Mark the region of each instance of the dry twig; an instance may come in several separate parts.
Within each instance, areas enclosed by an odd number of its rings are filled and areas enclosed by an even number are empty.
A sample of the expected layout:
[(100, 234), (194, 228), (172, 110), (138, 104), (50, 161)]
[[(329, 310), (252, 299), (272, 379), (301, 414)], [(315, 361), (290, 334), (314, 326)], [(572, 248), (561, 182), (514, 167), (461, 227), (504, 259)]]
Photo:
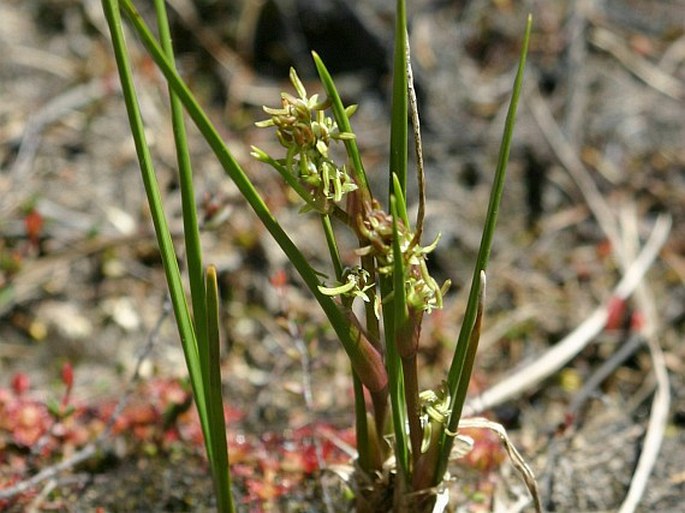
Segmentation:
[(114, 85), (109, 77), (97, 77), (88, 82), (75, 86), (53, 98), (37, 111), (32, 114), (25, 126), (17, 156), (10, 171), (16, 185), (13, 194), (4, 202), (0, 211), (0, 215), (5, 215), (16, 207), (20, 202), (24, 200), (31, 182), (27, 178), (34, 159), (39, 149), (43, 132), (48, 126), (61, 120), (69, 113), (83, 108), (88, 105), (103, 98), (112, 91)]
[(527, 104), (542, 133), (564, 167), (568, 172), (585, 198), (597, 221), (614, 248), (618, 248), (620, 244), (620, 237), (616, 225), (615, 217), (606, 203), (589, 173), (573, 148), (569, 143), (553, 117), (545, 101), (537, 90), (532, 90), (527, 97)]
[[(630, 272), (629, 261), (637, 251), (639, 244), (636, 215), (628, 216), (624, 214), (622, 218), (624, 226), (632, 227), (626, 236), (619, 231), (618, 224), (607, 203), (599, 192), (594, 182), (575, 152), (563, 135), (542, 97), (538, 93), (531, 95), (530, 106), (534, 116), (548, 141), (564, 166), (576, 183), (602, 229), (611, 243), (615, 255), (627, 278)], [(623, 291), (637, 289), (638, 302), (648, 321), (645, 331), (645, 335), (652, 359), (657, 380), (657, 390), (653, 403), (643, 449), (626, 498), (619, 513), (632, 513), (637, 506), (646, 486), (647, 480), (656, 461), (666, 425), (670, 403), (669, 381), (662, 351), (656, 338), (656, 331), (658, 323), (654, 302), (646, 286), (638, 279), (623, 287)], [(628, 295), (619, 294), (620, 284), (616, 291), (616, 298), (626, 299)], [(667, 227), (664, 232), (662, 245), (666, 240), (668, 233)], [(670, 219), (662, 216), (659, 220), (668, 219), (668, 226), (670, 229)], [(593, 327), (599, 330), (604, 326), (598, 324)], [(653, 237), (658, 229), (655, 225)], [(581, 327), (588, 324), (589, 318)], [(647, 250), (648, 242), (643, 252)], [(588, 334), (593, 332), (588, 328)]]
[[(654, 374), (657, 382), (657, 388), (652, 404), (648, 425), (639, 459), (631, 480), (628, 492), (620, 508), (618, 513), (634, 513), (645, 491), (649, 477), (657, 460), (664, 434), (667, 425), (670, 406), (670, 388), (668, 374), (663, 353), (657, 337), (659, 323), (654, 300), (647, 284), (643, 282), (638, 287), (636, 297), (639, 308), (645, 316), (644, 334), (646, 338), (652, 361)], [(625, 253), (628, 258), (632, 257), (639, 242), (636, 216), (633, 209), (625, 209), (623, 213), (624, 238), (625, 242), (624, 247)]]
[(633, 52), (629, 48), (617, 35), (605, 28), (597, 27), (592, 32), (590, 36), (591, 43), (610, 54), (620, 62), (632, 73), (652, 88), (669, 97), (677, 100), (685, 98), (685, 87), (682, 82), (670, 75)]
[(582, 120), (587, 101), (587, 75), (585, 68), (587, 50), (585, 34), (587, 23), (586, 13), (588, 9), (588, 0), (582, 0), (573, 4), (571, 17), (568, 23), (570, 36), (570, 42), (568, 51), (569, 65), (568, 75), (569, 79), (569, 92), (565, 115), (565, 131), (573, 148), (578, 148), (580, 141), (580, 131), (582, 124)]
[(464, 428), (487, 429), (493, 432), (498, 436), (514, 467), (519, 472), (531, 495), (537, 512), (542, 513), (542, 506), (540, 496), (536, 479), (532, 471), (516, 448), (511, 442), (504, 428), (501, 424), (494, 422), (484, 418), (477, 417), (460, 420), (459, 427)]
[(426, 207), (426, 193), (425, 174), (421, 130), (417, 99), (414, 84), (414, 79), (411, 61), (409, 42), (409, 38), (407, 37), (406, 59), (407, 63), (407, 79), (409, 104), (409, 108), (413, 130), (415, 149), (419, 198), (416, 229), (412, 244), (420, 244), (423, 231)]
[[(473, 415), (517, 397), (557, 371), (586, 346), (604, 327), (608, 318), (608, 301), (599, 307), (582, 323), (572, 332), (529, 365), (512, 374), (467, 403), (465, 410), (467, 415)], [(669, 236), (671, 225), (671, 218), (663, 214), (657, 220), (649, 238), (636, 260), (632, 263), (612, 293), (611, 298), (625, 300), (632, 294), (657, 256)]]

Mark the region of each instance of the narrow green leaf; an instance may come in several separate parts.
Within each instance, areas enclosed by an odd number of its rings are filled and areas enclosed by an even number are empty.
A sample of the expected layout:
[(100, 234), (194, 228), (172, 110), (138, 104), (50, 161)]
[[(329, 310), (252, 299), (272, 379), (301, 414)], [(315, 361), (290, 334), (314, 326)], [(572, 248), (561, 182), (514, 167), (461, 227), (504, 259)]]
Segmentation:
[[(343, 266), (339, 251), (338, 246), (330, 216), (326, 215), (322, 215), (321, 220), (329, 251), (334, 268), (337, 281), (342, 283)], [(320, 286), (318, 290), (322, 290)]]
[(205, 437), (209, 439), (207, 409), (196, 337), (182, 282), (173, 244), (164, 213), (159, 186), (157, 182), (150, 152), (145, 136), (143, 121), (137, 99), (117, 0), (103, 0), (103, 8), (112, 38), (114, 52), (131, 129), (141, 170), (142, 178), (148, 201), (160, 251), (173, 307), (190, 376), (191, 383)]
[[(330, 101), (334, 118), (341, 132), (353, 133), (349, 118), (353, 114), (356, 109), (345, 108), (332, 78), (320, 57), (316, 52), (312, 52), (312, 56), (322, 84)], [(352, 138), (344, 140), (345, 147), (353, 167), (353, 176), (365, 199), (371, 199), (372, 196), (357, 144), (356, 139)]]
[(395, 318), (394, 317), (396, 338), (400, 330), (408, 320), (408, 311), (405, 286), (406, 272), (400, 241), (398, 223), (399, 213), (398, 215), (399, 205), (395, 195), (391, 196), (391, 213), (393, 221), (393, 287), (394, 291), (393, 298), (393, 307)]
[(372, 463), (369, 436), (368, 422), (363, 387), (361, 380), (352, 369), (355, 412), (355, 430), (359, 465), (366, 474), (370, 475), (372, 471)]
[[(391, 212), (393, 220), (393, 271), (394, 293), (393, 297), (394, 311), (394, 343), (401, 359), (403, 380), (403, 403), (402, 407), (409, 430), (409, 437), (414, 465), (417, 463), (420, 453), (422, 434), (419, 412), (418, 381), (416, 334), (421, 321), (421, 316), (415, 317), (410, 315), (405, 285), (408, 272), (404, 264), (404, 259), (400, 243), (400, 236), (398, 225), (402, 210), (406, 220), (406, 208), (400, 208), (405, 204), (397, 175), (393, 174), (396, 197), (391, 195)], [(406, 450), (410, 447), (405, 434), (403, 441)]]
[[(207, 389), (208, 369), (208, 358), (205, 341), (206, 335), (205, 289), (201, 247), (198, 220), (193, 182), (193, 175), (185, 128), (183, 107), (173, 90), (168, 87), (174, 139), (178, 167), (182, 206), (186, 260), (187, 264), (192, 306), (194, 328), (198, 342), (198, 351), (205, 391)], [(157, 15), (160, 43), (171, 65), (174, 66), (174, 53), (167, 14), (164, 0), (154, 0), (154, 4)], [(210, 451), (213, 444), (209, 439), (206, 445)], [(208, 455), (211, 461), (212, 457), (211, 451)]]
[[(204, 327), (201, 326), (205, 317), (204, 306), (204, 287), (202, 257), (198, 220), (193, 182), (193, 175), (185, 127), (183, 108), (181, 103), (172, 89), (168, 87), (170, 99), (173, 131), (178, 162), (184, 226), (185, 244), (193, 309), (198, 339), (203, 339)], [(164, 0), (154, 0), (157, 14), (161, 45), (164, 50), (171, 65), (174, 66), (174, 52)]]
[(406, 198), (408, 141), (408, 97), (407, 64), (406, 54), (407, 50), (407, 31), (406, 8), (404, 0), (397, 0), (396, 5), (395, 35), (393, 67), (392, 109), (390, 147), (390, 195), (394, 190), (392, 174), (397, 174), (402, 192)]
[(219, 513), (234, 513), (235, 507), (232, 494), (225, 421), (220, 366), (219, 296), (218, 291), (217, 273), (215, 266), (209, 266), (206, 275), (206, 314), (207, 334), (206, 341), (209, 367), (208, 372), (208, 388), (206, 393), (209, 411), (210, 428), (213, 458), (210, 462), (212, 467)]
[[(476, 264), (472, 279), (469, 297), (462, 325), (448, 375), (448, 388), (451, 399), (450, 410), (451, 412), (448, 427), (452, 432), (458, 427), (460, 412), (455, 407), (459, 383), (468, 376), (462, 376), (467, 356), (469, 340), (475, 324), (479, 301), (479, 285), (481, 273), (486, 271), (505, 180), (518, 103), (520, 96), (532, 24), (532, 18), (529, 14), (526, 29), (512, 95), (507, 115), (502, 142), (500, 148), (497, 167), (489, 201), (487, 213)], [(454, 437), (443, 437), (435, 480), (439, 481), (444, 473)]]
[[(475, 322), (469, 337), (469, 341), (460, 381), (457, 387), (454, 399), (454, 405), (451, 418), (460, 418), (466, 398), (471, 375), (480, 338), (486, 291), (486, 275), (484, 271), (481, 271), (480, 276), (479, 287), (478, 304)], [(454, 428), (458, 428), (458, 423)]]
[(394, 194), (399, 219), (401, 219), (405, 226), (405, 227), (410, 228), (409, 221), (405, 196), (402, 187), (399, 177), (396, 173), (392, 173), (393, 194)]
[(410, 483), (409, 446), (406, 430), (407, 422), (406, 400), (401, 360), (397, 345), (398, 334), (407, 321), (408, 316), (404, 283), (405, 273), (402, 254), (399, 242), (397, 203), (394, 194), (390, 199), (391, 213), (393, 220), (393, 269), (392, 286), (393, 290), (392, 303), (384, 306), (384, 313), (386, 308), (393, 311), (392, 320), (392, 329), (388, 331), (388, 325), (386, 325), (386, 341), (388, 365), (389, 387), (392, 409), (396, 457), (405, 483)]
[[(472, 279), (470, 293), (464, 320), (459, 336), (457, 347), (457, 353), (465, 354), (468, 339), (477, 313), (479, 290), (478, 285), (481, 271), (486, 271), (489, 258), (506, 176), (506, 172), (515, 122), (516, 114), (522, 83), (532, 22), (532, 18), (529, 16), (518, 68), (508, 112), (494, 180), (490, 196), (487, 213), (476, 264)], [(448, 386), (451, 393), (453, 393), (460, 377), (463, 356), (458, 358), (459, 354), (455, 354), (448, 377)]]

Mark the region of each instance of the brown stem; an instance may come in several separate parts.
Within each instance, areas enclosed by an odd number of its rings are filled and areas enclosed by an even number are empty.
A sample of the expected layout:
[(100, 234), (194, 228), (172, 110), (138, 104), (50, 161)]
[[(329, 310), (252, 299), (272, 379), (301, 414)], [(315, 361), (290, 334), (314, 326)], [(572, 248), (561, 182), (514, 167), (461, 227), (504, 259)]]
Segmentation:
[(373, 345), (362, 330), (357, 326), (353, 324), (350, 328), (352, 339), (356, 345), (356, 354), (350, 355), (352, 366), (364, 385), (368, 388), (371, 393), (380, 392), (388, 387), (388, 378), (381, 354)]
[[(369, 298), (369, 302), (365, 304), (365, 309), (366, 331), (369, 339), (372, 344), (381, 355), (385, 355), (381, 342), (379, 322), (375, 315), (374, 306), (376, 298), (376, 289), (373, 287), (366, 292)], [(379, 392), (372, 394), (372, 398), (374, 407), (374, 418), (376, 431), (381, 438), (384, 433), (388, 407), (388, 390), (387, 388)], [(368, 255), (361, 258), (361, 266), (368, 272), (371, 277), (376, 276), (376, 270), (375, 259)], [(363, 244), (363, 241), (359, 240), (360, 248)]]

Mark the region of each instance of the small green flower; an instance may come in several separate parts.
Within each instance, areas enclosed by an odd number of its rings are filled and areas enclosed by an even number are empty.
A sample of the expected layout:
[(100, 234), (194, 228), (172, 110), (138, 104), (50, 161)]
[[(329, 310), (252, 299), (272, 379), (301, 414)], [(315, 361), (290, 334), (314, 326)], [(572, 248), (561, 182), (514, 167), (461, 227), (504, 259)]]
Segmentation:
[[(443, 296), (451, 284), (448, 279), (441, 288), (429, 274), (426, 261), (427, 255), (435, 249), (439, 240), (439, 235), (429, 246), (421, 246), (415, 243), (414, 234), (400, 221), (398, 225), (399, 243), (407, 273), (405, 282), (407, 302), (413, 309), (430, 313), (433, 309), (441, 309), (443, 305)], [(379, 204), (374, 201), (372, 205), (367, 205), (363, 213), (359, 214), (357, 220), (357, 230), (362, 239), (367, 241), (367, 245), (363, 246), (356, 251), (359, 256), (371, 255), (375, 257), (378, 264), (378, 273), (386, 275), (390, 275), (393, 271), (393, 259), (392, 240), (393, 236), (392, 217), (380, 208)]]
[(436, 391), (430, 389), (419, 393), (419, 399), (421, 410), (421, 421), (423, 429), (423, 437), (421, 451), (423, 454), (427, 451), (433, 438), (433, 431), (439, 429), (446, 429), (446, 425), (449, 419), (450, 413), (449, 405), (450, 403), (450, 396), (447, 390), (447, 385), (444, 381)]
[[(330, 156), (330, 145), (332, 141), (343, 141), (355, 138), (353, 133), (341, 132), (333, 118), (326, 115), (325, 111), (329, 106), (328, 102), (320, 102), (317, 93), (309, 97), (305, 88), (294, 69), (290, 68), (290, 79), (299, 97), (281, 92), (281, 108), (262, 107), (264, 111), (272, 117), (256, 124), (259, 128), (276, 127), (276, 136), (280, 143), (287, 151), (285, 159), (279, 162), (309, 190), (314, 200), (321, 200), (324, 204), (329, 201), (339, 203), (345, 195), (357, 189), (356, 185), (345, 167), (337, 165)], [(357, 108), (353, 106), (347, 109), (350, 114)]]
[(318, 290), (322, 293), (329, 296), (336, 296), (359, 297), (365, 302), (370, 302), (370, 299), (366, 293), (369, 289), (373, 288), (375, 284), (370, 282), (370, 275), (368, 271), (358, 266), (345, 269), (342, 276), (343, 283), (333, 287), (318, 286)]

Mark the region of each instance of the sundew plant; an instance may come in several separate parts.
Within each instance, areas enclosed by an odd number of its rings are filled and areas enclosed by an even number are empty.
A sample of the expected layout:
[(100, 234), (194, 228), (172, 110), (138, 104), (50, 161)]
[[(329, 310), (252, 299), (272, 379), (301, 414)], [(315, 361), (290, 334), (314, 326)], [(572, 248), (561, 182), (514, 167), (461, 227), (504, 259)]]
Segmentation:
[[(158, 36), (147, 26), (130, 0), (103, 0), (127, 110), (197, 407), (199, 411), (219, 512), (236, 511), (231, 485), (219, 367), (218, 299), (216, 269), (203, 263), (193, 185), (193, 175), (185, 134), (184, 113), (190, 117), (243, 197), (284, 253), (324, 312), (350, 361), (355, 402), (354, 415), (358, 455), (349, 485), (357, 511), (442, 511), (445, 506), (446, 477), (450, 461), (465, 449), (458, 430), (477, 349), (483, 315), (487, 266), (504, 182), (531, 25), (529, 18), (525, 35), (466, 309), (448, 373), (438, 389), (422, 389), (417, 359), (423, 318), (443, 306), (443, 297), (450, 284), (437, 282), (428, 271), (427, 258), (440, 240), (422, 241), (426, 197), (419, 123), (412, 80), (404, 0), (396, 2), (390, 149), (387, 204), (383, 204), (370, 188), (351, 122), (356, 106), (344, 106), (332, 78), (318, 54), (311, 54), (324, 92), (310, 95), (293, 68), (290, 72), (291, 89), (264, 109), (265, 119), (256, 122), (259, 128), (273, 131), (283, 150), (275, 156), (253, 146), (252, 156), (276, 171), (301, 200), (301, 215), (318, 217), (326, 241), (331, 273), (325, 277), (313, 268), (280, 224), (175, 69), (173, 49), (163, 0), (155, 0)], [(186, 297), (145, 134), (121, 20), (122, 11), (168, 83), (181, 191), (190, 297)], [(409, 154), (416, 158), (419, 205), (417, 219), (409, 219), (406, 197)], [(344, 263), (337, 235), (342, 230), (350, 230), (358, 243), (353, 249), (357, 261)], [(335, 145), (344, 146), (344, 159), (336, 159)], [(410, 118), (415, 148), (409, 151)]]

